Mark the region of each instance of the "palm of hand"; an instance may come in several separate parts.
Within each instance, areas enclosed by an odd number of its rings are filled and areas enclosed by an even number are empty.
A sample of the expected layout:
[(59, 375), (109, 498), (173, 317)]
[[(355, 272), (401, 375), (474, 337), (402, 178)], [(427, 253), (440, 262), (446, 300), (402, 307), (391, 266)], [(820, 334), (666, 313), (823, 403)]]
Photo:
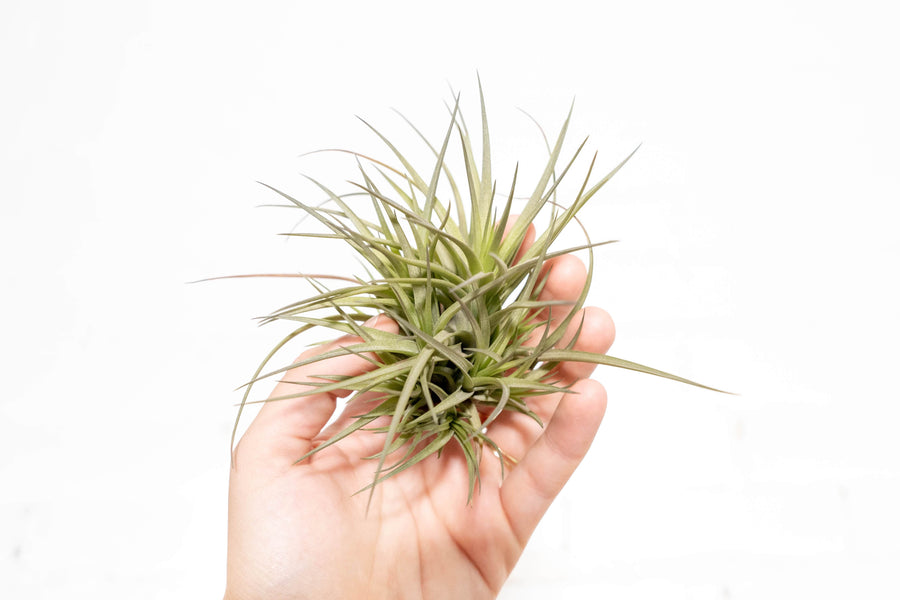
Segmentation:
[[(481, 484), (467, 505), (468, 473), (462, 453), (451, 443), (440, 457), (431, 457), (377, 486), (369, 503), (369, 490), (356, 493), (370, 483), (376, 463), (365, 459), (381, 449), (384, 435), (361, 431), (295, 466), (293, 461), (346, 425), (358, 407), (352, 406), (331, 426), (321, 431), (334, 411), (337, 395), (320, 393), (297, 401), (267, 403), (238, 445), (230, 489), (228, 579), (226, 598), (315, 598), (319, 599), (394, 598), (495, 598), (544, 512), (586, 452), (605, 411), (605, 393), (601, 385), (588, 379), (593, 366), (570, 362), (561, 367), (562, 378), (573, 383), (573, 394), (539, 397), (528, 404), (546, 423), (544, 431), (522, 414), (505, 414), (492, 425), (489, 435), (506, 454), (521, 460), (502, 480), (499, 460), (486, 450), (482, 458)], [(560, 257), (553, 266), (544, 294), (573, 299), (584, 284), (584, 266), (574, 257)], [(576, 348), (606, 353), (615, 334), (611, 321), (603, 310), (587, 308)], [(366, 369), (365, 360), (351, 356), (328, 360), (330, 374), (352, 374)], [(290, 374), (287, 380), (302, 381), (309, 373)], [(387, 320), (376, 326), (390, 329), (397, 325)], [(348, 338), (332, 344), (350, 343)]]

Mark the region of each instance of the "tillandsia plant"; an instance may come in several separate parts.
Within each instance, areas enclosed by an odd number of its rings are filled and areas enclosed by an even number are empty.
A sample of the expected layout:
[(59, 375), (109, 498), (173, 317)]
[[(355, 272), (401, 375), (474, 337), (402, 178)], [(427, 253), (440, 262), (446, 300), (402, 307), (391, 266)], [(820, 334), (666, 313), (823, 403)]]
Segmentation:
[[(382, 450), (372, 458), (376, 466), (368, 489), (456, 443), (467, 461), (470, 501), (479, 480), (479, 466), (486, 447), (504, 464), (509, 458), (489, 436), (489, 426), (505, 411), (516, 411), (542, 422), (529, 407), (529, 398), (567, 391), (567, 386), (554, 378), (556, 367), (566, 360), (620, 367), (700, 386), (684, 378), (611, 356), (576, 350), (560, 341), (587, 298), (593, 263), (593, 249), (608, 242), (591, 242), (586, 230), (584, 244), (557, 250), (552, 245), (590, 199), (618, 172), (634, 152), (599, 180), (592, 181), (595, 153), (574, 197), (562, 200), (556, 195), (587, 140), (564, 162), (561, 155), (570, 120), (571, 110), (553, 144), (547, 144), (549, 158), (533, 190), (513, 217), (518, 166), (507, 193), (498, 195), (492, 173), (490, 136), (483, 94), (479, 83), (481, 113), (480, 162), (456, 98), (442, 142), (434, 146), (413, 126), (435, 157), (427, 172), (418, 171), (387, 137), (372, 128), (394, 156), (396, 167), (354, 152), (359, 174), (352, 193), (340, 194), (313, 180), (328, 201), (311, 205), (267, 185), (292, 206), (325, 227), (326, 231), (288, 234), (344, 240), (366, 264), (367, 278), (301, 274), (315, 289), (315, 295), (272, 312), (263, 322), (288, 321), (300, 324), (264, 359), (246, 388), (241, 408), (248, 403), (251, 385), (299, 366), (349, 354), (369, 357), (375, 369), (353, 377), (317, 377), (318, 381), (303, 381), (303, 391), (266, 400), (274, 401), (339, 390), (372, 395), (378, 399), (341, 431), (297, 460), (302, 461), (358, 431), (373, 430), (386, 434)], [(545, 280), (545, 261), (576, 251), (587, 251), (588, 283), (574, 303), (540, 299)], [(313, 327), (356, 336), (361, 340), (266, 373), (262, 372), (277, 351)], [(461, 151), (465, 174), (457, 180), (447, 162), (448, 147), (455, 138)], [(398, 324), (398, 333), (384, 332), (365, 323), (383, 313)], [(540, 214), (549, 218), (545, 230), (525, 248), (528, 227)], [(552, 311), (565, 311), (565, 319), (550, 325)], [(333, 280), (342, 284), (331, 289), (325, 284)], [(362, 217), (364, 203), (372, 216)]]

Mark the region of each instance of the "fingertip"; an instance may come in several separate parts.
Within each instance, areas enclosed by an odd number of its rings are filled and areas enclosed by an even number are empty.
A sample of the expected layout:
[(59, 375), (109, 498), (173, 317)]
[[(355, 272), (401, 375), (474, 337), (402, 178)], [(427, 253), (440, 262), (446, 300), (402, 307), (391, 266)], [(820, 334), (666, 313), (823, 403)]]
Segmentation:
[(615, 325), (610, 315), (604, 310), (598, 307), (590, 306), (584, 308), (569, 321), (566, 332), (560, 342), (558, 347), (566, 347), (573, 343), (574, 349), (593, 353), (606, 353), (613, 344), (615, 337)]
[(526, 234), (524, 240), (523, 245), (526, 249), (532, 245), (536, 236), (536, 228), (534, 224), (529, 224), (526, 230)]
[[(311, 440), (318, 434), (332, 416), (336, 407), (336, 400), (352, 393), (351, 389), (333, 389), (334, 377), (351, 378), (374, 369), (377, 356), (373, 353), (349, 352), (316, 359), (331, 352), (363, 342), (361, 337), (354, 335), (345, 335), (325, 344), (309, 349), (296, 360), (293, 367), (287, 370), (277, 383), (268, 401), (261, 406), (260, 414), (267, 422), (292, 433), (293, 437), (304, 440)], [(378, 314), (361, 324), (364, 329), (373, 329), (395, 334), (399, 332), (399, 324), (385, 314)], [(332, 384), (330, 391), (318, 392), (312, 387), (321, 384)]]
[(604, 353), (608, 351), (614, 343), (616, 335), (616, 328), (615, 323), (610, 314), (605, 310), (599, 307), (593, 306), (585, 307), (585, 321), (591, 329), (587, 330), (586, 334), (597, 339), (598, 352)]
[(363, 325), (367, 327), (390, 333), (399, 333), (399, 327), (398, 323), (383, 313), (379, 313), (378, 315), (367, 320)]
[(603, 385), (593, 379), (583, 379), (576, 382), (570, 389), (570, 393), (564, 395), (556, 409), (544, 434), (560, 454), (565, 455), (573, 461), (572, 470), (588, 450), (605, 415), (607, 404), (607, 394)]
[(525, 235), (515, 258), (515, 263), (522, 259), (521, 258), (533, 244), (536, 237), (536, 229), (534, 224), (529, 224), (526, 230)]
[(572, 404), (572, 408), (577, 409), (579, 416), (590, 416), (589, 421), (594, 422), (598, 428), (604, 417), (607, 408), (608, 396), (605, 387), (598, 381), (591, 379), (582, 379), (575, 383), (572, 388), (573, 393), (570, 398)]
[(582, 260), (570, 253), (547, 260), (542, 268), (541, 277), (546, 276), (546, 283), (540, 295), (542, 299), (574, 301), (579, 297), (587, 281), (587, 268)]
[[(533, 223), (532, 223), (527, 226), (523, 239), (515, 256), (514, 262), (518, 262), (531, 246), (536, 238), (536, 229)], [(500, 239), (505, 239), (508, 234), (513, 227), (520, 216), (519, 214), (511, 214), (508, 219)]]
[[(597, 307), (586, 307), (572, 318), (567, 325), (565, 334), (557, 344), (557, 348), (570, 348), (579, 351), (597, 354), (604, 354), (608, 352), (615, 338), (615, 325), (607, 312)], [(565, 380), (571, 382), (590, 377), (598, 365), (590, 362), (567, 361), (560, 364), (559, 371)]]

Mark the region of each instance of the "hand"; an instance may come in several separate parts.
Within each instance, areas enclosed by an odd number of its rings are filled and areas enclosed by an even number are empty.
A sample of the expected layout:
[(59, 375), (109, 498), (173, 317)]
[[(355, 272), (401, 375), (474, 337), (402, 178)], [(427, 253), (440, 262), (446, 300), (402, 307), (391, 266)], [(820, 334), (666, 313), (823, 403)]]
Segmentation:
[[(518, 459), (502, 481), (499, 460), (486, 449), (481, 464), (481, 484), (467, 505), (468, 473), (464, 457), (453, 443), (438, 457), (429, 458), (376, 486), (367, 514), (368, 491), (353, 495), (371, 482), (376, 462), (362, 459), (381, 450), (384, 435), (361, 430), (297, 465), (294, 461), (350, 423), (364, 397), (352, 401), (335, 423), (323, 430), (342, 394), (318, 394), (296, 399), (266, 403), (237, 446), (230, 484), (226, 600), (293, 599), (337, 600), (414, 598), (426, 600), (495, 598), (544, 513), (587, 452), (606, 410), (605, 388), (589, 378), (595, 366), (584, 363), (562, 363), (558, 369), (564, 383), (573, 383), (573, 393), (535, 397), (528, 403), (545, 424), (544, 430), (522, 413), (505, 413), (490, 426), (490, 436), (506, 454)], [(587, 271), (580, 260), (570, 254), (548, 261), (549, 278), (541, 296), (545, 299), (575, 300), (585, 285)], [(575, 349), (605, 353), (612, 344), (615, 329), (609, 316), (599, 308), (587, 307)], [(373, 367), (360, 356), (347, 355), (291, 370), (285, 381), (308, 381), (317, 373), (354, 376)], [(351, 336), (305, 353), (303, 357), (361, 341)], [(297, 384), (279, 382), (272, 397), (298, 392)], [(396, 332), (397, 324), (382, 315), (372, 326)], [(560, 345), (572, 339), (582, 319), (576, 315)]]

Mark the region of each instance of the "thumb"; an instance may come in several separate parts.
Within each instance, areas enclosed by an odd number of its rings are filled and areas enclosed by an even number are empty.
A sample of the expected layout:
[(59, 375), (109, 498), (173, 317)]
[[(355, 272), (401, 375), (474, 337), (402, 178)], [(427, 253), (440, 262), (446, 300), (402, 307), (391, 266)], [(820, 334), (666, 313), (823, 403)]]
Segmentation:
[[(245, 447), (247, 442), (270, 445), (270, 450), (295, 460), (312, 449), (314, 439), (325, 426), (335, 411), (337, 398), (349, 395), (349, 390), (336, 390), (297, 397), (288, 397), (314, 390), (314, 383), (333, 383), (332, 377), (352, 377), (374, 369), (374, 354), (347, 354), (307, 363), (312, 358), (340, 348), (362, 342), (362, 337), (347, 335), (305, 352), (294, 362), (303, 364), (287, 371), (275, 387), (268, 400), (263, 405), (241, 442)], [(366, 322), (364, 326), (395, 333), (399, 330), (397, 323), (382, 314)]]

